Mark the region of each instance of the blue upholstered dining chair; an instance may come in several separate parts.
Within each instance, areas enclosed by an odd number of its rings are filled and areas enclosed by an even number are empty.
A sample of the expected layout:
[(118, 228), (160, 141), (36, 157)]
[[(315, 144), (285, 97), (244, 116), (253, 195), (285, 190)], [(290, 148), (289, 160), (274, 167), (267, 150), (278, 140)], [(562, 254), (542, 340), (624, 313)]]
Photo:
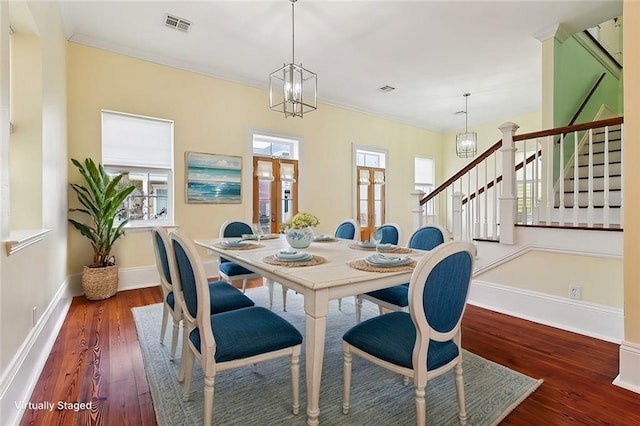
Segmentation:
[[(360, 323), (363, 300), (367, 300), (378, 305), (381, 315), (384, 308), (394, 311), (406, 310), (408, 307), (408, 283), (378, 290), (356, 296), (356, 320)], [(431, 250), (442, 244), (446, 241), (446, 232), (441, 228), (434, 225), (428, 225), (417, 230), (412, 234), (407, 244), (409, 248), (424, 250)]]
[(414, 384), (417, 426), (426, 425), (426, 409), (425, 394), (428, 381), (448, 371), (453, 369), (458, 402), (458, 413), (461, 424), (466, 424), (466, 415), (462, 363), (462, 352), (460, 326), (466, 305), (476, 252), (476, 248), (472, 243), (451, 241), (437, 247), (420, 259), (413, 273), (409, 286), (409, 312), (395, 312), (375, 317), (358, 324), (346, 332), (343, 337), (344, 371), (344, 387), (343, 414), (349, 413), (352, 369), (352, 355), (356, 355), (387, 369), (413, 379)]
[[(242, 280), (242, 291), (246, 293), (246, 288), (248, 280), (262, 277), (260, 275), (239, 265), (232, 262), (220, 256), (219, 271), (221, 278), (231, 283), (232, 282), (238, 280)], [(251, 225), (243, 221), (237, 220), (228, 220), (223, 223), (220, 229), (219, 236), (221, 238), (239, 238), (246, 234), (252, 234), (254, 233)]]
[(351, 219), (347, 219), (340, 223), (337, 227), (334, 234), (336, 238), (353, 240), (357, 239), (358, 231), (359, 226), (355, 220)]
[(376, 229), (375, 232), (380, 232), (381, 236), (380, 244), (392, 244), (397, 245), (400, 240), (400, 228), (398, 224), (392, 223), (385, 223)]
[[(157, 227), (151, 231), (157, 267), (163, 293), (163, 312), (160, 336), (160, 343), (163, 344), (169, 313), (173, 319), (173, 329), (170, 359), (174, 359), (176, 350), (180, 322), (183, 318), (182, 313), (182, 292), (180, 282), (175, 269), (175, 257), (169, 239), (169, 233), (163, 228)], [(228, 283), (220, 281), (213, 281), (208, 284), (210, 288), (210, 309), (212, 313), (217, 313), (235, 309), (253, 306), (254, 302)], [(183, 333), (186, 333), (185, 329), (190, 328), (183, 323)]]
[(291, 358), (292, 400), (292, 413), (299, 414), (299, 359), (301, 351), (302, 335), (288, 322), (266, 308), (254, 306), (213, 315), (210, 314), (210, 292), (203, 265), (192, 242), (179, 233), (172, 233), (170, 237), (176, 258), (176, 265), (184, 296), (184, 316), (197, 324), (189, 333), (186, 343), (187, 350), (183, 362), (185, 366), (185, 374), (183, 390), (183, 398), (186, 402), (189, 398), (195, 358), (200, 362), (204, 376), (204, 425), (212, 425), (214, 395), (214, 385), (217, 373), (228, 369), (255, 364), (259, 362), (287, 356)]

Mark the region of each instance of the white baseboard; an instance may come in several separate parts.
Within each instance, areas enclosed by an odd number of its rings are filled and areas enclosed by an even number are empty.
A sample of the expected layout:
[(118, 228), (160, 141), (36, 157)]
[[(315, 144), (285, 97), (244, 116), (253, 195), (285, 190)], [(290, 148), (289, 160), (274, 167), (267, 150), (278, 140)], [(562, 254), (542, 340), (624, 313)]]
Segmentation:
[[(118, 291), (123, 291), (158, 286), (160, 282), (158, 271), (155, 265), (130, 268), (119, 268), (119, 278)], [(70, 276), (69, 292), (73, 296), (80, 296), (84, 294), (81, 282), (81, 272)], [(218, 276), (217, 269), (218, 265), (216, 261), (204, 261), (205, 271), (208, 277), (214, 277)]]
[(24, 403), (28, 402), (46, 362), (64, 321), (71, 303), (71, 299), (68, 289), (68, 280), (66, 280), (54, 296), (36, 325), (31, 331), (9, 365), (0, 381), (0, 411), (2, 415), (2, 425), (9, 425), (18, 424), (24, 412)]
[(469, 298), (470, 304), (531, 321), (607, 341), (617, 343), (623, 340), (624, 324), (623, 310), (606, 306), (591, 303), (572, 300), (542, 293), (474, 280), (471, 287)]
[(619, 374), (612, 383), (615, 385), (640, 394), (640, 345), (634, 343), (623, 341), (620, 347), (619, 364)]

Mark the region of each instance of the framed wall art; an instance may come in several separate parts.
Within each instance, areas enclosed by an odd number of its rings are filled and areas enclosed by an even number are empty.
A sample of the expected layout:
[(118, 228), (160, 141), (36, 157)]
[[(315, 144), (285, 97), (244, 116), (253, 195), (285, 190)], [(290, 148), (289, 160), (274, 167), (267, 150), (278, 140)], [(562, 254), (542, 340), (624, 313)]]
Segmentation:
[(241, 204), (241, 188), (242, 158), (237, 156), (230, 156), (193, 152), (185, 152), (186, 188), (186, 202), (198, 204)]

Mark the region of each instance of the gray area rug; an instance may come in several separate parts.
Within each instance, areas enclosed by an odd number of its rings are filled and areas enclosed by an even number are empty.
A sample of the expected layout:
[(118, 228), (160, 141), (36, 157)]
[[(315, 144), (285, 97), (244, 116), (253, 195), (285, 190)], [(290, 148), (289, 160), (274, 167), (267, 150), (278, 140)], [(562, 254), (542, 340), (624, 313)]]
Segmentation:
[[(401, 377), (354, 356), (353, 367), (351, 409), (348, 415), (342, 414), (342, 334), (355, 323), (354, 297), (342, 299), (342, 311), (338, 310), (338, 301), (330, 301), (320, 401), (320, 420), (322, 425), (415, 425), (415, 405), (412, 385), (404, 386)], [(285, 358), (258, 364), (256, 368), (249, 367), (226, 371), (216, 375), (213, 420), (216, 425), (306, 425), (306, 399), (304, 347), (301, 362), (300, 400), (301, 408), (299, 416), (291, 415), (291, 396), (289, 359)], [(182, 387), (176, 378), (179, 363), (180, 344), (174, 361), (169, 360), (171, 328), (169, 324), (164, 346), (158, 344), (162, 311), (161, 303), (133, 309), (139, 339), (158, 424), (162, 426), (201, 425), (203, 417), (203, 378), (201, 369), (196, 361), (190, 401), (182, 402)], [(536, 380), (465, 351), (463, 362), (468, 425), (496, 425), (541, 384), (543, 380)], [(453, 373), (449, 372), (427, 383), (427, 419), (429, 425), (459, 425)], [(303, 297), (290, 291), (288, 295), (287, 312), (283, 312), (280, 290), (276, 285), (273, 311), (283, 316), (304, 334)], [(268, 307), (268, 290), (264, 287), (248, 290), (247, 295), (259, 305)], [(363, 320), (378, 314), (377, 306), (364, 302)]]

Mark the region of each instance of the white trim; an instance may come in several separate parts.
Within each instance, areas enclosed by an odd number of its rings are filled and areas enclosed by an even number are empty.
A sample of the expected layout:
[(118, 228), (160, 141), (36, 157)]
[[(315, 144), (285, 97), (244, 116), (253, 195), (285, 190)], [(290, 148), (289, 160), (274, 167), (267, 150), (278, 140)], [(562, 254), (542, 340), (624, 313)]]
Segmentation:
[(469, 300), (470, 304), (523, 319), (607, 341), (617, 343), (622, 341), (624, 330), (624, 314), (622, 309), (581, 301), (574, 300), (532, 291), (475, 280), (473, 280)]
[(20, 402), (28, 402), (51, 351), (71, 304), (71, 298), (68, 292), (69, 281), (67, 279), (57, 291), (38, 322), (29, 334), (9, 364), (0, 381), (0, 410), (3, 414), (2, 419), (3, 424), (9, 425), (18, 423), (24, 412), (24, 405), (20, 406)]
[(619, 358), (619, 374), (613, 382), (613, 384), (623, 388), (640, 394), (640, 367), (640, 344), (624, 341), (623, 341), (620, 347)]
[(38, 229), (36, 230), (22, 230), (10, 231), (9, 240), (5, 242), (7, 256), (11, 255), (45, 238), (50, 229)]
[(619, 80), (622, 78), (622, 71), (618, 64), (613, 62), (610, 57), (603, 52), (604, 46), (602, 48), (594, 43), (588, 36), (582, 31), (572, 35), (572, 36), (577, 42), (606, 68), (613, 76)]

